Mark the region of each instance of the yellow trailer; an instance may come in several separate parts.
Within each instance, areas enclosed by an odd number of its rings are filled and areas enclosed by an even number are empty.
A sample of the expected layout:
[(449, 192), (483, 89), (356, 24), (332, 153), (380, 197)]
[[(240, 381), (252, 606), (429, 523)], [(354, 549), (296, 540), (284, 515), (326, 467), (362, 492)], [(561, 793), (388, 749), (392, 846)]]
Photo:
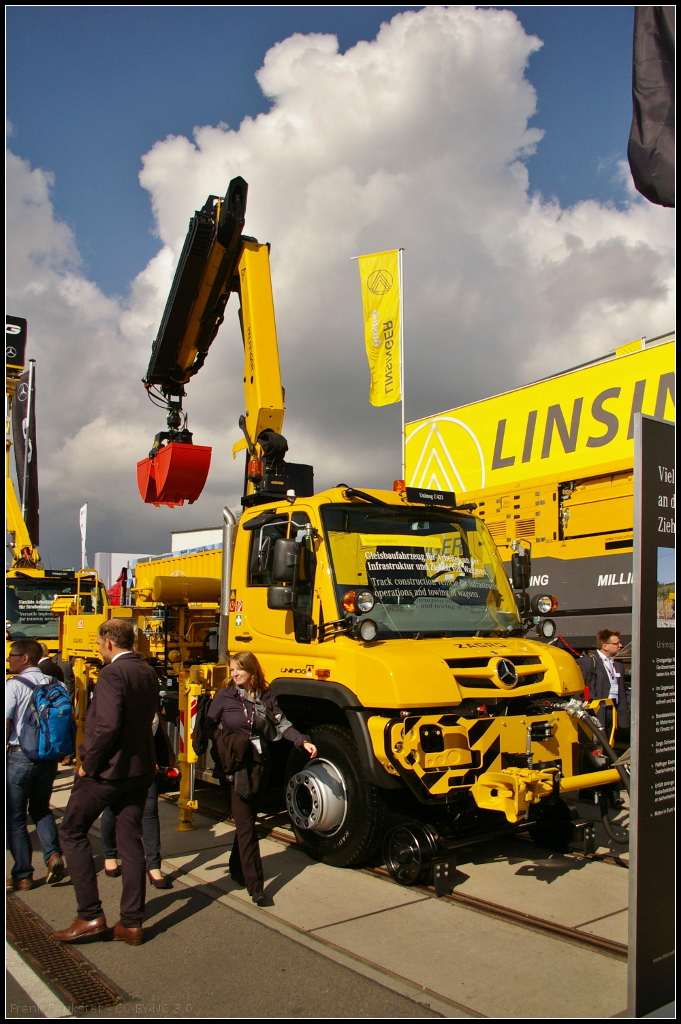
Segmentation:
[(558, 599), (558, 609), (538, 625), (545, 640), (559, 633), (575, 648), (592, 648), (596, 631), (606, 626), (621, 631), (626, 643), (631, 633), (633, 525), (633, 417), (636, 412), (675, 421), (675, 335), (670, 333), (653, 339), (633, 342), (590, 362), (554, 376), (505, 393), (412, 422), (406, 428), (406, 475), (410, 485), (461, 491), (462, 500), (473, 501), (507, 562), (515, 546), (532, 546), (531, 596), (547, 590)]

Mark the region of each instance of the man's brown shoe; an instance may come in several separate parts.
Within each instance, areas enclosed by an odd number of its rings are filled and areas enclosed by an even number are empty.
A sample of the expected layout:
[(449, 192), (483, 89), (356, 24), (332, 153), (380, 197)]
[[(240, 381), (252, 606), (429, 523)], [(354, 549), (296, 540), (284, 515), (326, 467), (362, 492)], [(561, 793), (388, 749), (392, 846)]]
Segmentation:
[(60, 882), (63, 878), (65, 873), (65, 865), (61, 853), (53, 853), (47, 861), (47, 873), (45, 881), (47, 885)]
[(6, 879), (6, 889), (13, 890), (30, 890), (33, 886), (33, 882), (32, 878), (19, 879), (15, 879), (11, 876)]
[(113, 935), (114, 941), (123, 941), (132, 946), (141, 945), (144, 941), (143, 927), (125, 927), (119, 922), (114, 926)]
[(59, 931), (53, 932), (53, 937), (59, 941), (66, 942), (73, 942), (99, 934), (108, 931), (106, 920), (103, 915), (95, 919), (89, 920), (75, 919), (69, 928)]

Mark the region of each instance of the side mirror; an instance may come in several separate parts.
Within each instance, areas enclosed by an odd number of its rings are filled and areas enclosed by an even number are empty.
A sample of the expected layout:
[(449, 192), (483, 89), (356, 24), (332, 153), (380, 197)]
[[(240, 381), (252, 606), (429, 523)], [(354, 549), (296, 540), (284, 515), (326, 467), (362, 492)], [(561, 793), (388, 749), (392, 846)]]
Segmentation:
[(512, 553), (512, 585), (514, 590), (525, 591), (529, 585), (530, 581), (530, 554), (528, 550), (524, 549)]
[(269, 609), (280, 610), (295, 610), (297, 603), (297, 589), (291, 586), (272, 585), (268, 587), (267, 596), (267, 605)]
[(274, 546), (272, 573), (272, 579), (278, 583), (294, 583), (299, 554), (299, 546), (294, 539), (279, 538)]

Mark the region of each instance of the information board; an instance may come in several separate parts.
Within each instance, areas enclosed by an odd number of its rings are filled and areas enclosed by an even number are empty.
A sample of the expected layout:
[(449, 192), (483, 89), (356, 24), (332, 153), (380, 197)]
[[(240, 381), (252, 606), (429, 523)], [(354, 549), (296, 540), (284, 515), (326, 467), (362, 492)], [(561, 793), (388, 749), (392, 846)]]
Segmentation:
[(633, 599), (632, 650), (631, 811), (628, 1017), (642, 1017), (674, 1000), (675, 960), (674, 941), (675, 819), (675, 679), (674, 656), (675, 628), (675, 473), (674, 426), (639, 414), (635, 424), (634, 590)]

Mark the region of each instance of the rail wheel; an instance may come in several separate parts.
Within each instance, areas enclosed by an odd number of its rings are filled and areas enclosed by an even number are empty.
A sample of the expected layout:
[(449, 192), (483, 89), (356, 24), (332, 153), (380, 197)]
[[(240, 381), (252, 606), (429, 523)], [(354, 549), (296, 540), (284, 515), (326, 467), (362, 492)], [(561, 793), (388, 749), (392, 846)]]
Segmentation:
[(566, 852), (575, 835), (575, 830), (572, 821), (573, 815), (571, 809), (564, 801), (560, 799), (551, 804), (544, 802), (534, 806), (533, 815), (535, 823), (530, 832), (532, 838), (536, 844), (546, 849), (558, 852)]
[(362, 863), (378, 849), (388, 824), (389, 816), (381, 791), (366, 780), (350, 731), (336, 725), (324, 725), (311, 729), (311, 737), (318, 750), (318, 756), (311, 760), (305, 752), (297, 749), (292, 751), (287, 764), (286, 806), (297, 840), (316, 858), (338, 867), (348, 867)]
[(385, 837), (383, 847), (384, 858), (387, 869), (392, 878), (401, 885), (410, 886), (425, 882), (429, 879), (433, 859), (437, 851), (437, 843), (430, 829), (419, 821), (410, 821), (391, 828)]

